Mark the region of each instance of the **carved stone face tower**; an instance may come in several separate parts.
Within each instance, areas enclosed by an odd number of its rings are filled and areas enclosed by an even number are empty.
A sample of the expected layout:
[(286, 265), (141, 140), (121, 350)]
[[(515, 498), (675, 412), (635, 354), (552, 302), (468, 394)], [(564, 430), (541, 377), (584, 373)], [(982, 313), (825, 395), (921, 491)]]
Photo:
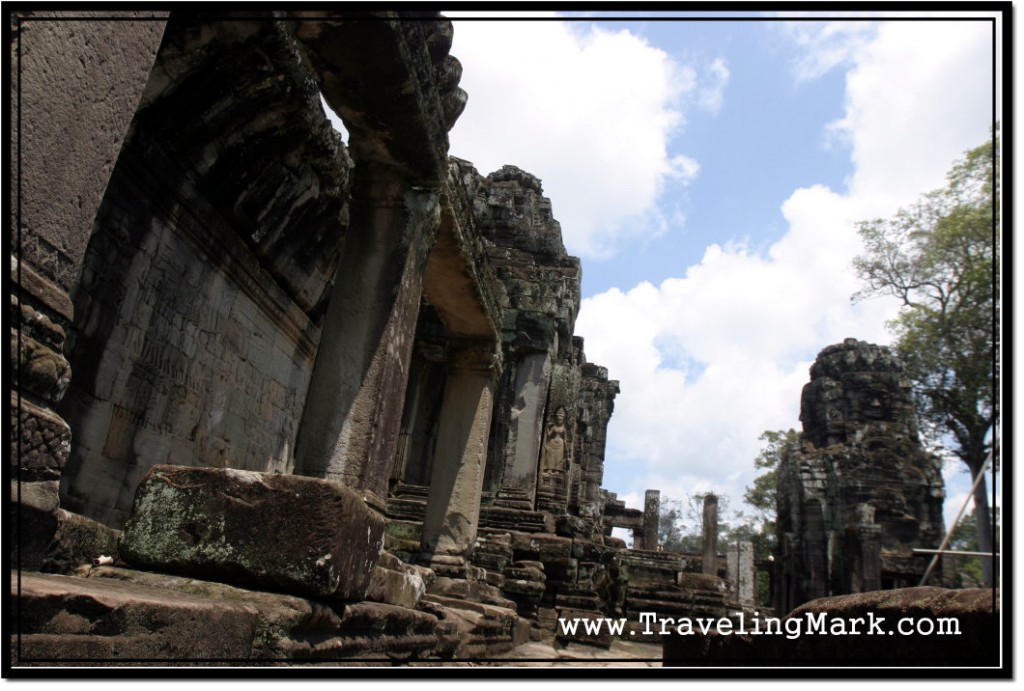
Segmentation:
[(940, 460), (924, 450), (920, 444), (910, 385), (904, 376), (902, 363), (886, 348), (850, 339), (822, 350), (811, 369), (811, 381), (804, 387), (801, 400), (802, 450), (783, 458), (779, 468), (778, 521), (780, 539), (779, 580), (776, 606), (781, 614), (817, 597), (915, 585), (926, 567), (929, 558), (912, 554), (915, 547), (936, 547), (943, 536), (942, 504), (944, 492)]
[(903, 364), (886, 348), (846, 338), (843, 344), (830, 346), (821, 352), (810, 370), (812, 380), (803, 388), (800, 419), (803, 424), (803, 438), (818, 448), (858, 441), (871, 429), (876, 434), (917, 441), (918, 431), (909, 382), (903, 376)]

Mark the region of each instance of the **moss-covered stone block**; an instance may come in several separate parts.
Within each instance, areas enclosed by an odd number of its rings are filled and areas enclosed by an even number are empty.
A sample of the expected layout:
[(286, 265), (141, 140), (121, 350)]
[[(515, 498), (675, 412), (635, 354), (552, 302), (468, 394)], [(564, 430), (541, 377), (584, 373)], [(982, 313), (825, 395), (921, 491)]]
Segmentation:
[(234, 470), (155, 465), (138, 488), (133, 511), (124, 528), (119, 547), (120, 557), (138, 567), (307, 596), (346, 600), (362, 600), (383, 546), (385, 519), (366, 506), (361, 496), (339, 483), (305, 477)]

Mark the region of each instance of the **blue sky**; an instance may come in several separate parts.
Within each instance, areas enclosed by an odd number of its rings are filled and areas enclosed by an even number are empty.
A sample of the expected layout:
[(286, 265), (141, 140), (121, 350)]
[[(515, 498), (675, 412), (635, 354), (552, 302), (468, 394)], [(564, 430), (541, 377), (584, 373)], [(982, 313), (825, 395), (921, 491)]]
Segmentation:
[[(641, 507), (645, 488), (657, 488), (672, 498), (710, 489), (730, 496), (732, 509), (741, 508), (763, 429), (799, 428), (799, 396), (817, 352), (850, 336), (884, 345), (890, 339), (884, 325), (898, 307), (885, 299), (850, 304), (858, 286), (849, 262), (860, 249), (854, 222), (890, 214), (944, 183), (945, 173), (959, 155), (986, 140), (992, 119), (992, 23), (937, 20), (924, 14), (894, 22), (893, 16), (805, 18), (731, 17), (726, 21), (663, 20), (664, 15), (598, 21), (580, 17), (523, 21), (472, 21), (448, 12), (456, 24), (452, 54), (461, 61), (468, 105), (451, 134), (451, 154), (472, 161), (483, 175), (513, 163), (541, 178), (570, 252), (583, 258), (584, 300), (576, 326), (590, 360), (607, 367), (622, 389), (609, 430), (604, 486)], [(947, 515), (954, 514), (968, 487), (959, 465), (948, 464)]]
[(783, 235), (787, 228), (778, 202), (799, 187), (819, 182), (838, 189), (851, 168), (848, 154), (841, 146), (825, 147), (825, 126), (842, 115), (843, 73), (837, 70), (800, 84), (791, 79), (791, 53), (782, 42), (779, 30), (760, 20), (717, 22), (650, 21), (602, 23), (601, 27), (634, 32), (681, 62), (694, 61), (702, 65), (721, 59), (729, 71), (728, 83), (723, 87), (723, 102), (717, 111), (695, 108), (669, 143), (700, 163), (700, 173), (676, 196), (686, 220), (653, 242), (625, 248), (604, 262), (600, 257), (589, 263), (584, 293), (588, 295), (641, 279), (657, 282), (678, 274), (680, 267), (699, 261), (705, 247), (726, 237), (746, 238), (762, 249)]

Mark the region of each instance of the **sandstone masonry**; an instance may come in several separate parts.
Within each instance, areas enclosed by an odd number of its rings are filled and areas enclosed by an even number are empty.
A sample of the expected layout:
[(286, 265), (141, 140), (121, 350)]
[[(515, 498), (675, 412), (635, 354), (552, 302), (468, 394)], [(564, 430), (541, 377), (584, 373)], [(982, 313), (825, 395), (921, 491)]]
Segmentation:
[[(701, 559), (657, 552), (657, 495), (650, 494), (644, 510), (629, 509), (601, 487), (607, 427), (619, 388), (606, 369), (588, 361), (574, 325), (580, 302), (580, 262), (568, 254), (540, 179), (511, 165), (485, 176), (448, 152), (448, 134), (465, 105), (449, 22), (435, 13), (314, 11), (201, 14), (187, 11), (74, 15), (17, 12), (12, 15), (18, 187), (11, 264), (14, 562), (26, 577), (11, 581), (20, 624), (13, 644), (18, 664), (94, 663), (127, 658), (165, 661), (406, 660), (494, 655), (532, 638), (554, 637), (559, 616), (635, 615), (651, 605), (676, 614), (727, 611), (717, 555), (710, 576), (699, 576)], [(341, 116), (350, 135), (347, 143), (330, 127), (322, 101)], [(639, 551), (610, 536), (613, 526), (632, 528)], [(609, 637), (581, 634), (566, 639), (608, 646)]]
[(904, 378), (900, 361), (886, 348), (851, 339), (823, 349), (811, 369), (811, 380), (804, 388), (801, 401), (802, 450), (783, 459), (779, 467), (778, 502), (779, 553), (777, 557), (776, 610), (783, 614), (806, 602), (821, 597), (917, 585), (930, 558), (913, 552), (913, 548), (937, 548), (943, 537), (942, 505), (944, 494), (940, 460), (922, 449), (908, 381)]

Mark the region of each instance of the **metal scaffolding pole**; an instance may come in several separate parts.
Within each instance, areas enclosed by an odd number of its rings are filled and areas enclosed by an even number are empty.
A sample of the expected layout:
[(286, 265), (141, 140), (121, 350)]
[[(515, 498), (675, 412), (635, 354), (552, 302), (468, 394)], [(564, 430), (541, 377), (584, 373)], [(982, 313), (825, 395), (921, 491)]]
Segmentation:
[(979, 472), (956, 517), (947, 531), (943, 541), (930, 562), (918, 586), (924, 586), (931, 575), (941, 555), (946, 552), (953, 533), (961, 518), (968, 504), (973, 497), (975, 491), (980, 483), (983, 479), (987, 470), (993, 459), (994, 443), (990, 450), (985, 462)]

